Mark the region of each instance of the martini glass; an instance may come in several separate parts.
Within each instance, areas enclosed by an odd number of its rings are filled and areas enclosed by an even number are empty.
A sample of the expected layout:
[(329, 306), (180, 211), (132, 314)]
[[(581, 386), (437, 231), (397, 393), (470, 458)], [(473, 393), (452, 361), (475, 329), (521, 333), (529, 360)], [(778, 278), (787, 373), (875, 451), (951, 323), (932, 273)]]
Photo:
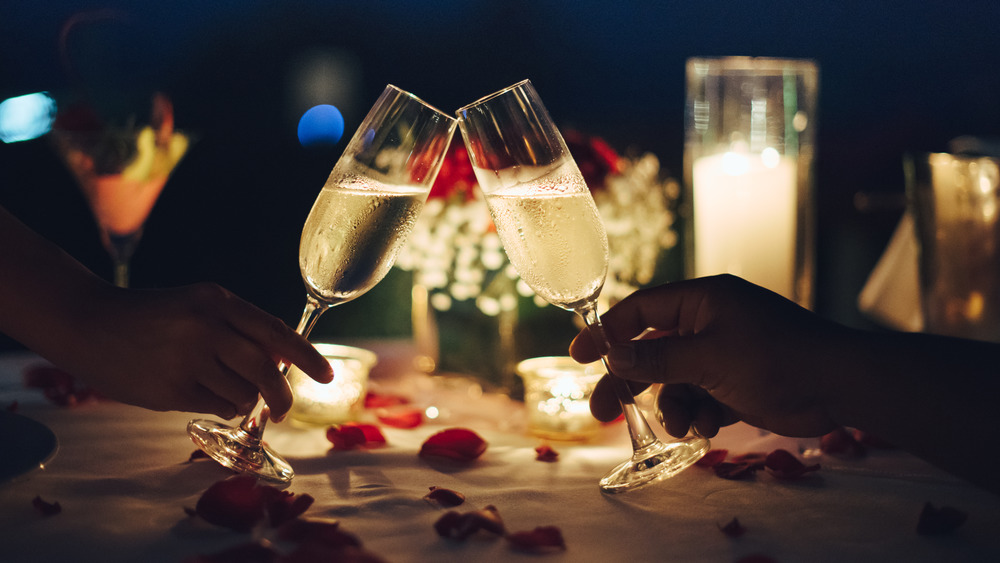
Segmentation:
[(597, 345), (621, 405), (632, 441), (633, 455), (608, 473), (599, 483), (603, 492), (618, 493), (673, 476), (699, 460), (709, 448), (708, 440), (696, 434), (673, 442), (661, 442), (647, 424), (626, 381), (613, 375), (605, 358), (610, 345), (597, 312), (597, 300), (607, 274), (609, 251), (606, 232), (592, 196), (561, 135), (548, 114), (532, 84), (526, 80), (458, 109), (459, 124), (472, 164), (506, 252), (522, 279), (544, 300), (581, 315)]
[(114, 283), (120, 287), (129, 287), (129, 262), (142, 235), (144, 224), (171, 174), (189, 148), (190, 140), (187, 135), (173, 130), (172, 106), (164, 96), (157, 96), (154, 100), (154, 124), (141, 127), (116, 129), (100, 127), (81, 130), (53, 129), (51, 133), (55, 149), (73, 175), (85, 196), (99, 228), (102, 243), (114, 263)]
[[(320, 192), (305, 223), (300, 241), (299, 256), (300, 271), (306, 287), (306, 304), (296, 331), (306, 338), (321, 314), (331, 307), (347, 302), (367, 292), (386, 275), (409, 234), (434, 182), (457, 124), (455, 119), (430, 106), (412, 94), (388, 85), (354, 135)], [(289, 463), (261, 440), (269, 415), (266, 403), (261, 399), (236, 428), (211, 420), (195, 420), (189, 423), (188, 432), (195, 443), (211, 457), (226, 467), (276, 483), (289, 483), (295, 474)], [(289, 364), (281, 362), (278, 369), (287, 376)]]

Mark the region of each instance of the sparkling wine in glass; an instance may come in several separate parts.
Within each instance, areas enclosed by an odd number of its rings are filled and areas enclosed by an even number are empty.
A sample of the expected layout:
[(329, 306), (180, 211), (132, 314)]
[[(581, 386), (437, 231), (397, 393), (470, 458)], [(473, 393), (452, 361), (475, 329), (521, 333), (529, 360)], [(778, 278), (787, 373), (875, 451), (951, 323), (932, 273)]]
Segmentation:
[[(174, 129), (172, 104), (166, 96), (158, 93), (153, 99), (153, 118), (150, 124), (140, 127), (112, 128), (91, 120), (81, 120), (71, 115), (61, 115), (51, 133), (54, 148), (73, 175), (86, 198), (100, 231), (101, 241), (114, 263), (114, 283), (120, 287), (129, 287), (129, 262), (141, 237), (145, 223), (169, 177), (190, 146), (190, 136)], [(81, 111), (78, 106), (69, 111)]]
[(605, 281), (609, 257), (607, 235), (594, 200), (559, 131), (553, 123), (530, 81), (526, 80), (458, 109), (459, 125), (479, 183), (508, 257), (524, 281), (544, 300), (581, 315), (597, 345), (621, 403), (632, 441), (633, 455), (600, 480), (601, 490), (611, 493), (622, 492), (675, 475), (702, 457), (709, 448), (709, 441), (697, 434), (672, 442), (661, 442), (650, 428), (636, 404), (627, 382), (611, 374), (605, 353), (611, 348), (597, 313), (597, 299)]
[[(457, 123), (455, 119), (430, 106), (412, 94), (388, 85), (352, 138), (319, 194), (305, 223), (300, 241), (299, 258), (300, 271), (306, 288), (306, 304), (296, 331), (307, 337), (321, 314), (329, 308), (349, 301), (367, 292), (387, 274), (413, 226), (439, 170)], [(289, 483), (295, 474), (290, 464), (263, 442), (262, 437), (269, 415), (266, 403), (262, 399), (236, 428), (211, 420), (195, 420), (189, 423), (188, 432), (195, 443), (211, 457), (226, 467), (278, 483)], [(278, 368), (286, 375), (289, 365), (283, 361)]]

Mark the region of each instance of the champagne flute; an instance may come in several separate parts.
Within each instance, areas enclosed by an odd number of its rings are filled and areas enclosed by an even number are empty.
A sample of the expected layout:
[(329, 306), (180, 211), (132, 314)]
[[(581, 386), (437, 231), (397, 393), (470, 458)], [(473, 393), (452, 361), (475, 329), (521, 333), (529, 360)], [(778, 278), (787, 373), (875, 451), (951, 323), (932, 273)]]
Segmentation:
[[(354, 135), (320, 192), (305, 223), (300, 242), (299, 263), (307, 294), (305, 307), (297, 328), (298, 333), (307, 337), (321, 314), (329, 308), (349, 301), (367, 292), (386, 275), (409, 234), (436, 177), (457, 123), (455, 119), (430, 106), (415, 96), (392, 85), (388, 85)], [(289, 483), (295, 474), (290, 464), (263, 442), (262, 436), (270, 412), (262, 398), (236, 428), (210, 420), (195, 420), (189, 423), (188, 432), (195, 443), (211, 457), (226, 467), (278, 483)], [(281, 361), (278, 369), (287, 376), (289, 365)]]
[(597, 300), (607, 273), (609, 252), (606, 232), (591, 194), (559, 131), (553, 123), (532, 84), (526, 80), (458, 109), (459, 125), (470, 159), (506, 252), (523, 280), (544, 300), (581, 315), (597, 345), (624, 412), (633, 447), (633, 456), (613, 469), (599, 483), (602, 490), (611, 493), (622, 492), (675, 475), (702, 457), (709, 448), (709, 441), (696, 434), (674, 442), (661, 442), (649, 427), (635, 401), (627, 382), (611, 374), (606, 356), (610, 346), (597, 312)]

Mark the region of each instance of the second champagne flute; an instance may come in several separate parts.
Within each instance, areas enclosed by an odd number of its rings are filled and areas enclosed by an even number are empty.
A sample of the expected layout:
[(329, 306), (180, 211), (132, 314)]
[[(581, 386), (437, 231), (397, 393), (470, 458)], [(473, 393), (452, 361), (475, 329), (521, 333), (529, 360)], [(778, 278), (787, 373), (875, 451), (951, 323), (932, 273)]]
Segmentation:
[[(440, 168), (457, 124), (455, 119), (430, 106), (412, 94), (388, 85), (352, 138), (317, 198), (303, 228), (299, 254), (300, 271), (307, 290), (306, 305), (296, 331), (306, 337), (322, 313), (329, 308), (349, 301), (367, 292), (386, 275), (413, 226)], [(195, 420), (189, 423), (188, 432), (195, 443), (211, 457), (226, 467), (273, 482), (288, 483), (295, 474), (288, 462), (262, 442), (262, 435), (270, 412), (262, 398), (237, 428), (209, 420)], [(286, 375), (289, 366), (283, 361), (278, 368)]]
[(627, 382), (613, 375), (608, 367), (606, 354), (610, 346), (597, 313), (597, 298), (604, 284), (608, 266), (609, 252), (606, 231), (589, 190), (560, 133), (552, 121), (530, 81), (525, 80), (458, 110), (459, 125), (478, 181), (509, 259), (525, 282), (540, 296), (550, 303), (581, 315), (594, 338), (622, 406), (633, 446), (633, 456), (613, 469), (599, 483), (602, 490), (613, 493), (626, 491), (676, 474), (694, 463), (710, 449), (708, 439), (696, 436), (668, 443), (661, 442), (652, 431), (635, 402)]

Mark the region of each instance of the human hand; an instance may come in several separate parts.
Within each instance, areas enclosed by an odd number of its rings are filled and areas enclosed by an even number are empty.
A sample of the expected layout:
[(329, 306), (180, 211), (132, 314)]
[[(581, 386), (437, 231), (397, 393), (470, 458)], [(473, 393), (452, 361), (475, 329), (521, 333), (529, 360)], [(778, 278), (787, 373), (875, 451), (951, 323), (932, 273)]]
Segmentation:
[(125, 290), (104, 286), (73, 315), (80, 324), (74, 331), (80, 338), (66, 346), (53, 361), (81, 378), (110, 398), (154, 410), (176, 410), (215, 414), (226, 419), (249, 412), (256, 403), (259, 393), (268, 404), (272, 418), (280, 420), (292, 405), (292, 395), (289, 385), (277, 368), (277, 361), (284, 360), (295, 365), (319, 382), (326, 383), (333, 379), (332, 367), (313, 346), (278, 319), (214, 284), (203, 284), (160, 290)]
[[(634, 292), (601, 316), (612, 347), (608, 357), (613, 373), (629, 381), (636, 393), (653, 383), (663, 383), (656, 402), (662, 424), (672, 436), (683, 437), (692, 425), (702, 434), (712, 438), (721, 427), (739, 420), (787, 436), (814, 436), (826, 433), (837, 425), (828, 411), (826, 383), (838, 353), (837, 343), (845, 337), (847, 329), (828, 322), (774, 293), (730, 275), (677, 282)], [(591, 409), (596, 418), (606, 421), (617, 417), (621, 410), (607, 375), (592, 395)], [(569, 352), (575, 360), (586, 363), (600, 359), (597, 349), (586, 329), (573, 340)]]

